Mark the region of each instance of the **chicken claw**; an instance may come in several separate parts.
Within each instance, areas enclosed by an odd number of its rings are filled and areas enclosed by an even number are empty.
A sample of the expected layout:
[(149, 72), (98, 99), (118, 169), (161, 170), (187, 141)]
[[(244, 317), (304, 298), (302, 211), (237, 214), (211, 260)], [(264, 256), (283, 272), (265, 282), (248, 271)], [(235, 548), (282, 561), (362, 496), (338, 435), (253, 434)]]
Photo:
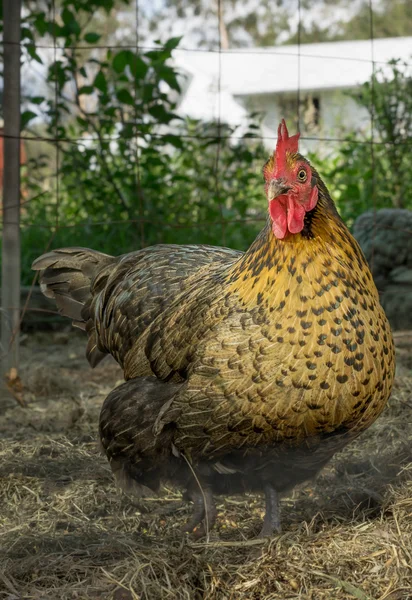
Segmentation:
[(194, 511), (192, 516), (181, 530), (185, 533), (194, 533), (195, 537), (199, 538), (205, 536), (213, 527), (215, 523), (217, 515), (217, 510), (211, 490), (207, 488), (206, 489), (198, 490), (185, 493), (194, 503)]

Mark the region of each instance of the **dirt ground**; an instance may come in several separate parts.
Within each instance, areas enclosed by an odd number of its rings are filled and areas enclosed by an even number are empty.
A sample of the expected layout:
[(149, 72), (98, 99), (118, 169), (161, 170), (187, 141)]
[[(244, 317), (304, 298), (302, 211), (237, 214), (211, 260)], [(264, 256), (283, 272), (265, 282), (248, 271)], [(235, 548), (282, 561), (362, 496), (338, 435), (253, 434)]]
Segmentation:
[(412, 335), (397, 334), (398, 372), (394, 392), (388, 406), (373, 427), (332, 461), (317, 479), (282, 500), (284, 534), (269, 540), (254, 540), (263, 514), (263, 498), (257, 496), (220, 498), (218, 526), (208, 540), (197, 541), (178, 531), (192, 510), (177, 490), (165, 489), (160, 497), (141, 500), (124, 495), (116, 489), (106, 460), (99, 454), (96, 443), (98, 414), (104, 397), (122, 378), (120, 370), (110, 359), (91, 371), (84, 357), (84, 339), (75, 332), (27, 335), (22, 345), (24, 397), (26, 408), (13, 401), (0, 418), (0, 598), (9, 600), (36, 599), (73, 599), (156, 600), (160, 599), (215, 600), (243, 599), (258, 600), (308, 599), (315, 600), (412, 600)]

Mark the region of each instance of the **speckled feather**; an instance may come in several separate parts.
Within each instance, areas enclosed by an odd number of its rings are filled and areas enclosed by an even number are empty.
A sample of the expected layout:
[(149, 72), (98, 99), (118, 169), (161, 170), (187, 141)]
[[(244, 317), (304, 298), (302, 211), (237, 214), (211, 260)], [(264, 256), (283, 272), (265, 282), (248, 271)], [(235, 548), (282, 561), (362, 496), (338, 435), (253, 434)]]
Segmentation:
[[(106, 353), (111, 353), (122, 366), (132, 389), (129, 402), (135, 403), (143, 397), (139, 378), (150, 376), (173, 387), (166, 407), (153, 404), (152, 420), (154, 425), (160, 409), (170, 435), (161, 438), (171, 458), (173, 448), (210, 476), (205, 465), (221, 465), (214, 471), (243, 473), (242, 486), (252, 471), (260, 470), (260, 480), (278, 478), (278, 488), (287, 488), (317, 471), (339, 449), (366, 429), (381, 413), (390, 394), (394, 372), (394, 351), (390, 329), (364, 256), (338, 214), (319, 175), (313, 170), (319, 190), (318, 206), (306, 214), (304, 231), (280, 241), (273, 235), (269, 221), (246, 254), (209, 247), (181, 246), (157, 246), (110, 260), (105, 256), (92, 274), (90, 291), (78, 299), (85, 304), (80, 313), (89, 335), (88, 355), (92, 365)], [(68, 249), (39, 258), (34, 268), (43, 269), (42, 280), (57, 298), (62, 287), (61, 255), (66, 261)], [(150, 447), (145, 436), (164, 436), (164, 427), (140, 430), (139, 420), (135, 421), (136, 433), (141, 432), (145, 465), (150, 463)], [(144, 458), (126, 442), (111, 458), (135, 465)], [(114, 419), (109, 429), (115, 437), (114, 414), (106, 409), (102, 413), (101, 428)], [(221, 482), (230, 475), (215, 476), (214, 489), (226, 488)], [(84, 272), (72, 252), (72, 268)], [(151, 472), (160, 463), (154, 450)], [(104, 436), (103, 447), (111, 448), (111, 440)], [(144, 471), (140, 471), (139, 481), (145, 485)], [(53, 272), (56, 268), (59, 276), (54, 284)], [(157, 476), (167, 478), (163, 467)]]

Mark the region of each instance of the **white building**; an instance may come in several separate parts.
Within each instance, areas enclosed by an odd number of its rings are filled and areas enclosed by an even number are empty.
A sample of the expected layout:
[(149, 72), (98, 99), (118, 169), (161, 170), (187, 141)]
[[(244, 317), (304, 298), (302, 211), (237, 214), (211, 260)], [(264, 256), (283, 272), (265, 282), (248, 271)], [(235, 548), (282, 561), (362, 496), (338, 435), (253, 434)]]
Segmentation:
[(246, 126), (248, 114), (253, 110), (262, 114), (261, 133), (267, 146), (272, 148), (277, 135), (277, 125), (284, 116), (293, 131), (297, 125), (298, 96), (300, 101), (300, 129), (303, 139), (304, 150), (318, 145), (320, 138), (338, 139), (350, 132), (358, 132), (370, 128), (370, 116), (347, 94), (372, 78), (373, 69), (385, 68), (389, 61), (396, 59), (412, 63), (412, 37), (400, 37), (373, 40), (336, 42), (281, 46), (269, 48), (239, 49), (219, 52), (182, 50), (175, 50), (174, 57), (176, 66), (188, 75), (178, 107), (179, 114), (203, 120), (215, 120), (220, 116), (221, 121), (233, 125)]

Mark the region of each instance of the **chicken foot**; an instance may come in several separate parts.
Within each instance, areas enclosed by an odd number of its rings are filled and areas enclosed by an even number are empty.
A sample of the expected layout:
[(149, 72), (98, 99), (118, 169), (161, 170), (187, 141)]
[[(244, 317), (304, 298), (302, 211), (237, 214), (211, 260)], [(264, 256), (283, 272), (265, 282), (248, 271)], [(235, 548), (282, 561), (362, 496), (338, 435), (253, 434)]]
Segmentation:
[(272, 485), (266, 484), (264, 488), (266, 504), (266, 510), (262, 528), (258, 537), (261, 538), (274, 535), (272, 533), (281, 533), (280, 505), (278, 492), (276, 490)]
[(211, 490), (208, 488), (202, 490), (198, 489), (184, 494), (190, 497), (194, 504), (194, 511), (192, 516), (183, 528), (183, 532), (192, 533), (194, 529), (198, 527), (195, 533), (197, 537), (202, 537), (208, 533), (213, 527), (215, 523), (217, 515), (217, 510)]

